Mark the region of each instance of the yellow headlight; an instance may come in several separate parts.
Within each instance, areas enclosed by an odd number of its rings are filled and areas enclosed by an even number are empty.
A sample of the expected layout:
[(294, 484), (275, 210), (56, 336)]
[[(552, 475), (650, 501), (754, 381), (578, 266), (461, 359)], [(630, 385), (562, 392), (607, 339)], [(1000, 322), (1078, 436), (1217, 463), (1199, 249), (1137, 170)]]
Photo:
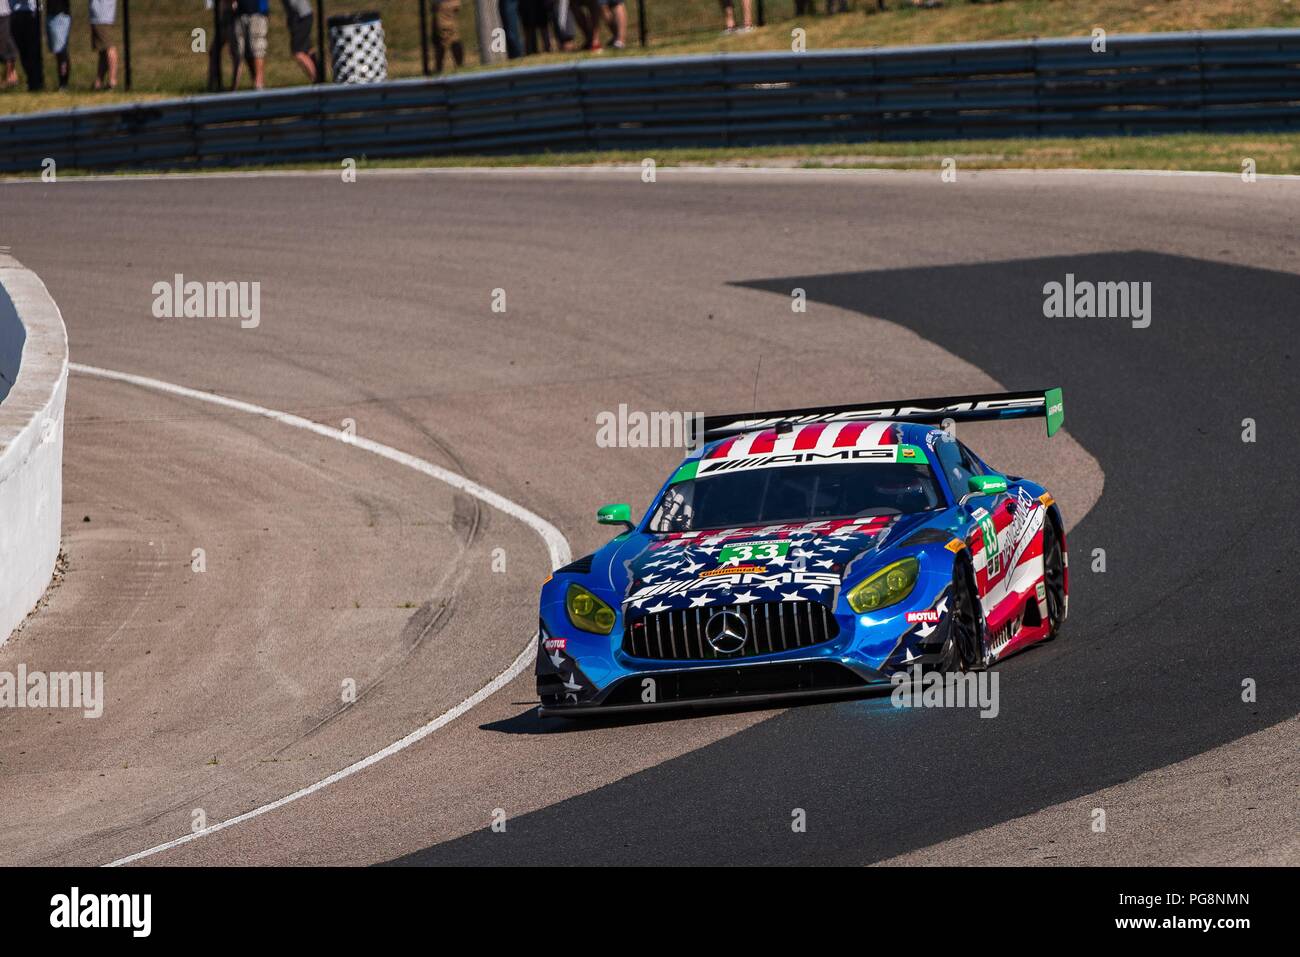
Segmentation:
[(566, 607), (570, 621), (576, 627), (589, 632), (604, 635), (610, 634), (614, 626), (616, 618), (614, 611), (605, 603), (580, 585), (574, 583), (569, 586), (566, 599)]
[(920, 565), (916, 558), (906, 558), (879, 570), (851, 590), (847, 599), (852, 610), (858, 614), (875, 611), (896, 603), (909, 595), (916, 582)]

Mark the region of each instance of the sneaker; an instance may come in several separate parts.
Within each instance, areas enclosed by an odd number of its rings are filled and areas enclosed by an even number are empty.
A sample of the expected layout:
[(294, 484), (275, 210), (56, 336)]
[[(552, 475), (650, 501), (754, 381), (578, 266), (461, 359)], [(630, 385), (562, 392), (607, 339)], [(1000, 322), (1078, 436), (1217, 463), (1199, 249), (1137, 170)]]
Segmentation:
[(611, 43), (613, 48), (619, 50), (625, 49), (625, 42), (621, 40), (615, 40)]

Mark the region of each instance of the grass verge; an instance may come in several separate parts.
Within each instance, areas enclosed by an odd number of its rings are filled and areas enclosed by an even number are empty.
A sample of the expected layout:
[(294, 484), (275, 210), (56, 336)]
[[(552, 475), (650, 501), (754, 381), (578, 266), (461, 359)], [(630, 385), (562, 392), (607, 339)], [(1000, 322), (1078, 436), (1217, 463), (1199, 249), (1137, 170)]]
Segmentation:
[[(774, 167), (813, 169), (880, 169), (929, 170), (938, 175), (944, 159), (955, 159), (958, 171), (988, 169), (1087, 169), (1243, 172), (1243, 160), (1253, 160), (1256, 173), (1300, 175), (1300, 133), (1266, 134), (1216, 134), (1192, 133), (1154, 136), (977, 140), (836, 144), (662, 150), (650, 152), (613, 151), (481, 156), (452, 156), (390, 160), (359, 160), (358, 170), (398, 168), (535, 167), (639, 165), (649, 157), (659, 166)], [(245, 170), (340, 170), (338, 163), (306, 163), (287, 166), (248, 166)], [(85, 175), (70, 171), (60, 176)]]

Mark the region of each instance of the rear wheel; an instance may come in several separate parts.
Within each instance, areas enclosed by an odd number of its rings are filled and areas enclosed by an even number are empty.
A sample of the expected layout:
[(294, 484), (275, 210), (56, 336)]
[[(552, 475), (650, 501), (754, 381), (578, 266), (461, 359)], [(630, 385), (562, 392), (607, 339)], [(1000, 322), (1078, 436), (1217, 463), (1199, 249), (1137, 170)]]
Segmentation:
[(948, 635), (942, 650), (940, 669), (952, 672), (976, 670), (986, 664), (987, 652), (986, 630), (983, 612), (976, 590), (974, 575), (968, 564), (959, 559), (955, 562), (948, 614)]
[(1064, 551), (1060, 535), (1050, 516), (1044, 521), (1043, 530), (1044, 582), (1046, 593), (1048, 628), (1047, 640), (1054, 638), (1059, 634), (1065, 617), (1066, 605), (1065, 572)]

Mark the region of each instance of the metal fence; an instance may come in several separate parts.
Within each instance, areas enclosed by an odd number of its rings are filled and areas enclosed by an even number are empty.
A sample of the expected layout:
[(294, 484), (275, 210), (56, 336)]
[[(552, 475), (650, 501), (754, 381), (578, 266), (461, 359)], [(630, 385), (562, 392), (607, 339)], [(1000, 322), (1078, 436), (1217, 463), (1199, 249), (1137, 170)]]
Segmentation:
[(178, 168), (423, 155), (509, 153), (883, 140), (1140, 133), (1197, 130), (1234, 131), (1300, 129), (1300, 29), (1110, 37), (1103, 52), (1094, 52), (1087, 38), (824, 52), (633, 58), (492, 71), (431, 80), (408, 80), (353, 88), (315, 87), (0, 118), (0, 172), (38, 171), (47, 157), (65, 168)]

